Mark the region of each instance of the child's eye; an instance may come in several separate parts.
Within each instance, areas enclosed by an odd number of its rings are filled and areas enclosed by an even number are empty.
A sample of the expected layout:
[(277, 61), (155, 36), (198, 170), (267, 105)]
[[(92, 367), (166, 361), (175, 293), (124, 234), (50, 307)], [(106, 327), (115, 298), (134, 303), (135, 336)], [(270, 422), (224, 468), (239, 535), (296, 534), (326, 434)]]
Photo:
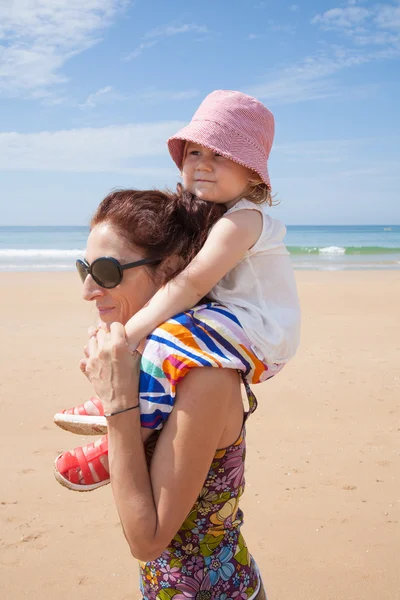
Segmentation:
[(191, 155), (197, 156), (200, 155), (200, 151), (198, 150), (190, 150), (189, 153)]

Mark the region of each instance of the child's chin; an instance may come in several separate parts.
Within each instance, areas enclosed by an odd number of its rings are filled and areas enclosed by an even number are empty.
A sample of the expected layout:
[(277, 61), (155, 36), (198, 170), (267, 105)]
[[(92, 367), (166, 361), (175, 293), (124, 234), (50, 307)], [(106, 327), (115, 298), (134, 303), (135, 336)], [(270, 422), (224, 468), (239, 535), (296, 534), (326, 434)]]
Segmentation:
[(213, 195), (211, 192), (203, 189), (193, 191), (194, 195), (200, 199), (207, 201), (212, 201), (214, 200)]

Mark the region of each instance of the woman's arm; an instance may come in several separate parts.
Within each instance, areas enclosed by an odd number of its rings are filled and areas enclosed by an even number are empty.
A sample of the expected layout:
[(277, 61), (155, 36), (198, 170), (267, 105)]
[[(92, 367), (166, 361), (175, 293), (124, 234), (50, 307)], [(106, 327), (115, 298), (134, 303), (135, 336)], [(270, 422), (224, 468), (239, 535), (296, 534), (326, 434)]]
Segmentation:
[(155, 328), (176, 314), (193, 307), (242, 259), (245, 254), (257, 241), (262, 231), (262, 217), (259, 211), (244, 209), (223, 217), (213, 227), (203, 247), (185, 270), (178, 275), (155, 294), (146, 306), (133, 316), (126, 325), (127, 340), (130, 346), (136, 348), (141, 340), (151, 333)]
[(192, 508), (201, 490), (226, 425), (228, 410), (234, 388), (239, 389), (237, 373), (228, 369), (198, 368), (191, 371), (179, 385), (176, 404), (163, 429), (156, 446), (149, 473), (147, 469), (143, 444), (139, 436), (140, 420), (137, 411), (124, 414), (109, 420), (109, 452), (111, 483), (116, 505), (126, 538), (133, 555), (140, 560), (145, 562), (156, 559), (168, 546)]
[[(150, 474), (147, 467), (140, 429), (140, 412), (134, 409), (108, 418), (109, 452), (109, 462), (112, 487), (116, 505), (127, 541), (134, 556), (145, 563), (159, 556), (169, 544), (189, 513), (204, 483), (216, 450), (222, 444), (231, 443), (239, 433), (243, 412), (238, 375), (234, 370), (203, 367), (191, 370), (179, 384), (175, 406), (161, 432), (151, 464)], [(89, 376), (104, 405), (107, 413), (137, 404), (137, 389), (138, 359), (127, 353), (123, 327), (115, 322), (111, 327), (111, 335), (100, 331), (97, 340), (92, 342), (88, 364)], [(227, 422), (231, 439), (226, 440)]]

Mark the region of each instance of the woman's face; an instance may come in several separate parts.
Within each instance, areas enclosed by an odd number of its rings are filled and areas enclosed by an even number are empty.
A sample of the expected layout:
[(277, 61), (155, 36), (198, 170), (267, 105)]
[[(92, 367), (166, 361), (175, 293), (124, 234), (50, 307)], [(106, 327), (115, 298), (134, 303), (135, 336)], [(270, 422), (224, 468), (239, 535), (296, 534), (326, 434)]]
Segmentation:
[[(83, 285), (83, 299), (95, 302), (101, 321), (106, 323), (119, 322), (125, 325), (129, 319), (147, 303), (160, 286), (155, 281), (149, 274), (149, 267), (141, 266), (123, 271), (123, 279), (117, 287), (111, 289), (101, 288), (89, 274), (86, 278)], [(95, 259), (106, 256), (112, 257), (118, 260), (122, 265), (145, 258), (139, 251), (132, 248), (111, 225), (105, 222), (94, 227), (88, 238), (85, 259), (91, 265)]]

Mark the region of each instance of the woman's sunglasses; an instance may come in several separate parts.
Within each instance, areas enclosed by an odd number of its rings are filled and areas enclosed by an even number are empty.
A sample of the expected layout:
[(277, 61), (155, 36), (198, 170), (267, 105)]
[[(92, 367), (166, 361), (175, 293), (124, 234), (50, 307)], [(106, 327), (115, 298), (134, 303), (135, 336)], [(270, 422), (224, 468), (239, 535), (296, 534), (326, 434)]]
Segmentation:
[(90, 274), (95, 282), (100, 286), (107, 289), (114, 288), (120, 284), (123, 278), (123, 271), (129, 269), (145, 265), (151, 265), (160, 264), (162, 260), (149, 258), (140, 260), (127, 264), (121, 265), (118, 260), (112, 257), (100, 257), (90, 264), (85, 260), (76, 260), (76, 267), (82, 281), (83, 283), (89, 274)]

